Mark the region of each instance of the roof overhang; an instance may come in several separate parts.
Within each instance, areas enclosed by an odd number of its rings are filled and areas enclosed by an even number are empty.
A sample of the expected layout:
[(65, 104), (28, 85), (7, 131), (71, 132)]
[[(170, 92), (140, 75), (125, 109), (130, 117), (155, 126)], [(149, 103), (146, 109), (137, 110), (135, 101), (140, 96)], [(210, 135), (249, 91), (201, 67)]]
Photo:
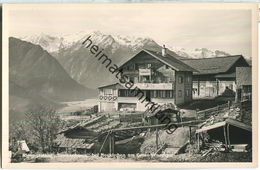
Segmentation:
[(236, 120), (232, 119), (227, 119), (224, 121), (215, 123), (209, 126), (205, 126), (197, 130), (196, 129), (196, 134), (199, 133), (205, 132), (210, 130), (225, 126), (226, 125), (228, 124), (242, 129), (252, 132), (252, 130), (251, 126), (245, 124)]
[(126, 89), (119, 83), (113, 83), (115, 84), (111, 84), (100, 86), (97, 88), (100, 89), (105, 88), (111, 86), (118, 86), (116, 85), (121, 86), (122, 86), (122, 89)]
[(236, 78), (236, 72), (232, 72), (234, 73), (219, 74), (215, 75), (215, 78)]
[[(144, 49), (143, 49), (140, 51), (128, 60), (122, 64), (120, 65), (118, 69), (120, 69), (127, 63), (132, 59), (141, 53), (144, 52), (150, 55), (159, 61), (163, 63), (176, 71), (183, 71), (179, 69), (170, 64), (159, 57), (158, 57), (148, 50)], [(178, 59), (174, 58), (183, 64), (190, 68), (191, 72), (194, 72), (199, 73), (199, 71), (188, 65), (182, 61)], [(171, 57), (173, 57), (172, 55)]]

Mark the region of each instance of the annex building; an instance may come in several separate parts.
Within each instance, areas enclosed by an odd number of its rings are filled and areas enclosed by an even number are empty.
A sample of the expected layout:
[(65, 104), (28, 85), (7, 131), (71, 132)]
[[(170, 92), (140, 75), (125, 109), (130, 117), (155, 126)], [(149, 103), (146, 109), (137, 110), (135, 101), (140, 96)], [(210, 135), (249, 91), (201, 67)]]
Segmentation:
[(237, 73), (237, 68), (247, 68), (250, 70), (251, 68), (248, 63), (242, 55), (235, 55), (233, 56), (229, 56), (209, 58), (193, 59), (182, 59), (183, 62), (199, 71), (193, 74), (193, 98), (215, 97), (222, 94), (226, 88), (230, 89), (236, 92), (237, 88), (237, 83), (236, 76), (242, 74), (241, 69)]

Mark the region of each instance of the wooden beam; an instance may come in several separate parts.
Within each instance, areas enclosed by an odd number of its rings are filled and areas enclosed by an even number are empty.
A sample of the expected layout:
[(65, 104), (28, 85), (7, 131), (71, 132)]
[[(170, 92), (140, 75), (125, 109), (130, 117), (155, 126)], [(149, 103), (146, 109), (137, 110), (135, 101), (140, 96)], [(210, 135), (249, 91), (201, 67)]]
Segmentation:
[[(167, 125), (167, 124), (152, 125), (146, 126), (133, 127), (125, 128), (121, 128), (109, 130), (114, 132), (121, 131), (133, 130), (140, 129), (149, 129), (149, 128), (153, 129), (160, 128), (164, 128), (171, 125), (183, 126), (187, 125), (185, 126), (190, 126), (191, 124), (200, 123), (204, 122), (206, 120), (192, 120), (194, 121), (189, 121), (178, 123), (171, 123)], [(105, 133), (107, 133), (106, 131)]]
[(191, 126), (189, 126), (189, 142), (191, 145)]
[(197, 140), (198, 150), (200, 150), (200, 141), (199, 137), (200, 133), (199, 133), (195, 136), (197, 136)]
[(217, 78), (216, 77), (217, 89), (217, 97), (219, 94), (219, 82)]
[(106, 141), (107, 141), (109, 134), (110, 136), (111, 131), (110, 130), (107, 134), (107, 135), (101, 147), (99, 152), (99, 156), (101, 156), (101, 152), (103, 148)]
[(114, 134), (115, 133), (111, 133), (109, 136), (109, 152), (110, 154), (114, 154), (115, 145)]
[(158, 150), (159, 149), (158, 138), (159, 137), (158, 128), (156, 128), (156, 149)]
[(109, 135), (108, 140), (109, 144), (108, 142), (109, 146), (109, 154), (112, 154), (112, 146), (111, 135)]
[(200, 93), (200, 80), (198, 78), (198, 91), (197, 92), (199, 97)]
[(225, 143), (225, 148), (228, 149), (227, 138), (226, 130), (226, 126), (223, 126), (224, 135)]
[(229, 124), (227, 124), (227, 138), (228, 146), (230, 149), (230, 137), (229, 128)]

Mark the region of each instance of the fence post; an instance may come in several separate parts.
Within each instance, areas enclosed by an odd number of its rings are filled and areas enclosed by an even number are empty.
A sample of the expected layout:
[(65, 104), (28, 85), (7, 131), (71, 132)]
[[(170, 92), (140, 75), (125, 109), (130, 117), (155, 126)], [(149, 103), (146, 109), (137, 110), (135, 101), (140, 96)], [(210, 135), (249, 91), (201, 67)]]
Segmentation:
[(199, 152), (200, 150), (200, 133), (198, 133), (197, 136), (197, 146)]
[(158, 132), (158, 128), (156, 128), (156, 145), (157, 151), (159, 147), (158, 143), (158, 139), (159, 135)]
[(110, 154), (114, 154), (115, 144), (114, 136), (114, 132), (111, 131), (110, 135), (109, 136), (109, 152)]
[(228, 149), (227, 135), (226, 132), (226, 126), (227, 125), (223, 126), (224, 135), (225, 143), (225, 148)]
[(191, 126), (189, 126), (189, 142), (191, 145)]

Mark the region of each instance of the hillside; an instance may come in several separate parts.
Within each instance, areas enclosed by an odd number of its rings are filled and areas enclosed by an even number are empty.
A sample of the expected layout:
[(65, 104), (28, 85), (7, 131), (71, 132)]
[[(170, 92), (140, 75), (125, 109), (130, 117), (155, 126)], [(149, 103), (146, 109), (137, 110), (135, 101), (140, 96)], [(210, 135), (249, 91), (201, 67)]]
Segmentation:
[(24, 113), (25, 112), (38, 106), (41, 105), (51, 106), (52, 108), (57, 109), (65, 105), (63, 105), (45, 98), (39, 95), (38, 94), (20, 86), (11, 81), (9, 83), (9, 92), (10, 90), (9, 101), (10, 101), (9, 106), (10, 111), (9, 113), (10, 121), (22, 120), (24, 117), (25, 116)]
[(55, 58), (50, 55), (47, 51), (43, 50), (40, 46), (14, 38), (9, 38), (9, 44), (10, 76), (10, 80), (20, 86), (38, 94), (43, 97), (51, 99), (55, 101), (65, 101), (78, 100), (94, 96), (95, 92), (92, 90), (84, 87), (71, 78)]
[[(52, 53), (57, 59), (69, 74), (77, 81), (87, 87), (92, 88), (96, 88), (101, 85), (113, 83), (117, 81), (113, 75), (101, 64), (90, 54), (89, 50), (83, 47), (82, 44), (85, 38), (89, 36), (89, 35), (85, 35), (78, 40), (71, 44), (73, 45), (62, 48), (57, 51)], [(119, 65), (123, 62), (127, 60), (143, 48), (154, 49), (160, 50), (161, 47), (154, 41), (148, 38), (139, 38), (130, 40), (123, 37), (114, 37), (110, 35), (106, 35), (99, 32), (93, 32), (91, 34), (91, 39), (95, 44), (104, 49), (104, 53), (110, 57), (115, 64)]]

